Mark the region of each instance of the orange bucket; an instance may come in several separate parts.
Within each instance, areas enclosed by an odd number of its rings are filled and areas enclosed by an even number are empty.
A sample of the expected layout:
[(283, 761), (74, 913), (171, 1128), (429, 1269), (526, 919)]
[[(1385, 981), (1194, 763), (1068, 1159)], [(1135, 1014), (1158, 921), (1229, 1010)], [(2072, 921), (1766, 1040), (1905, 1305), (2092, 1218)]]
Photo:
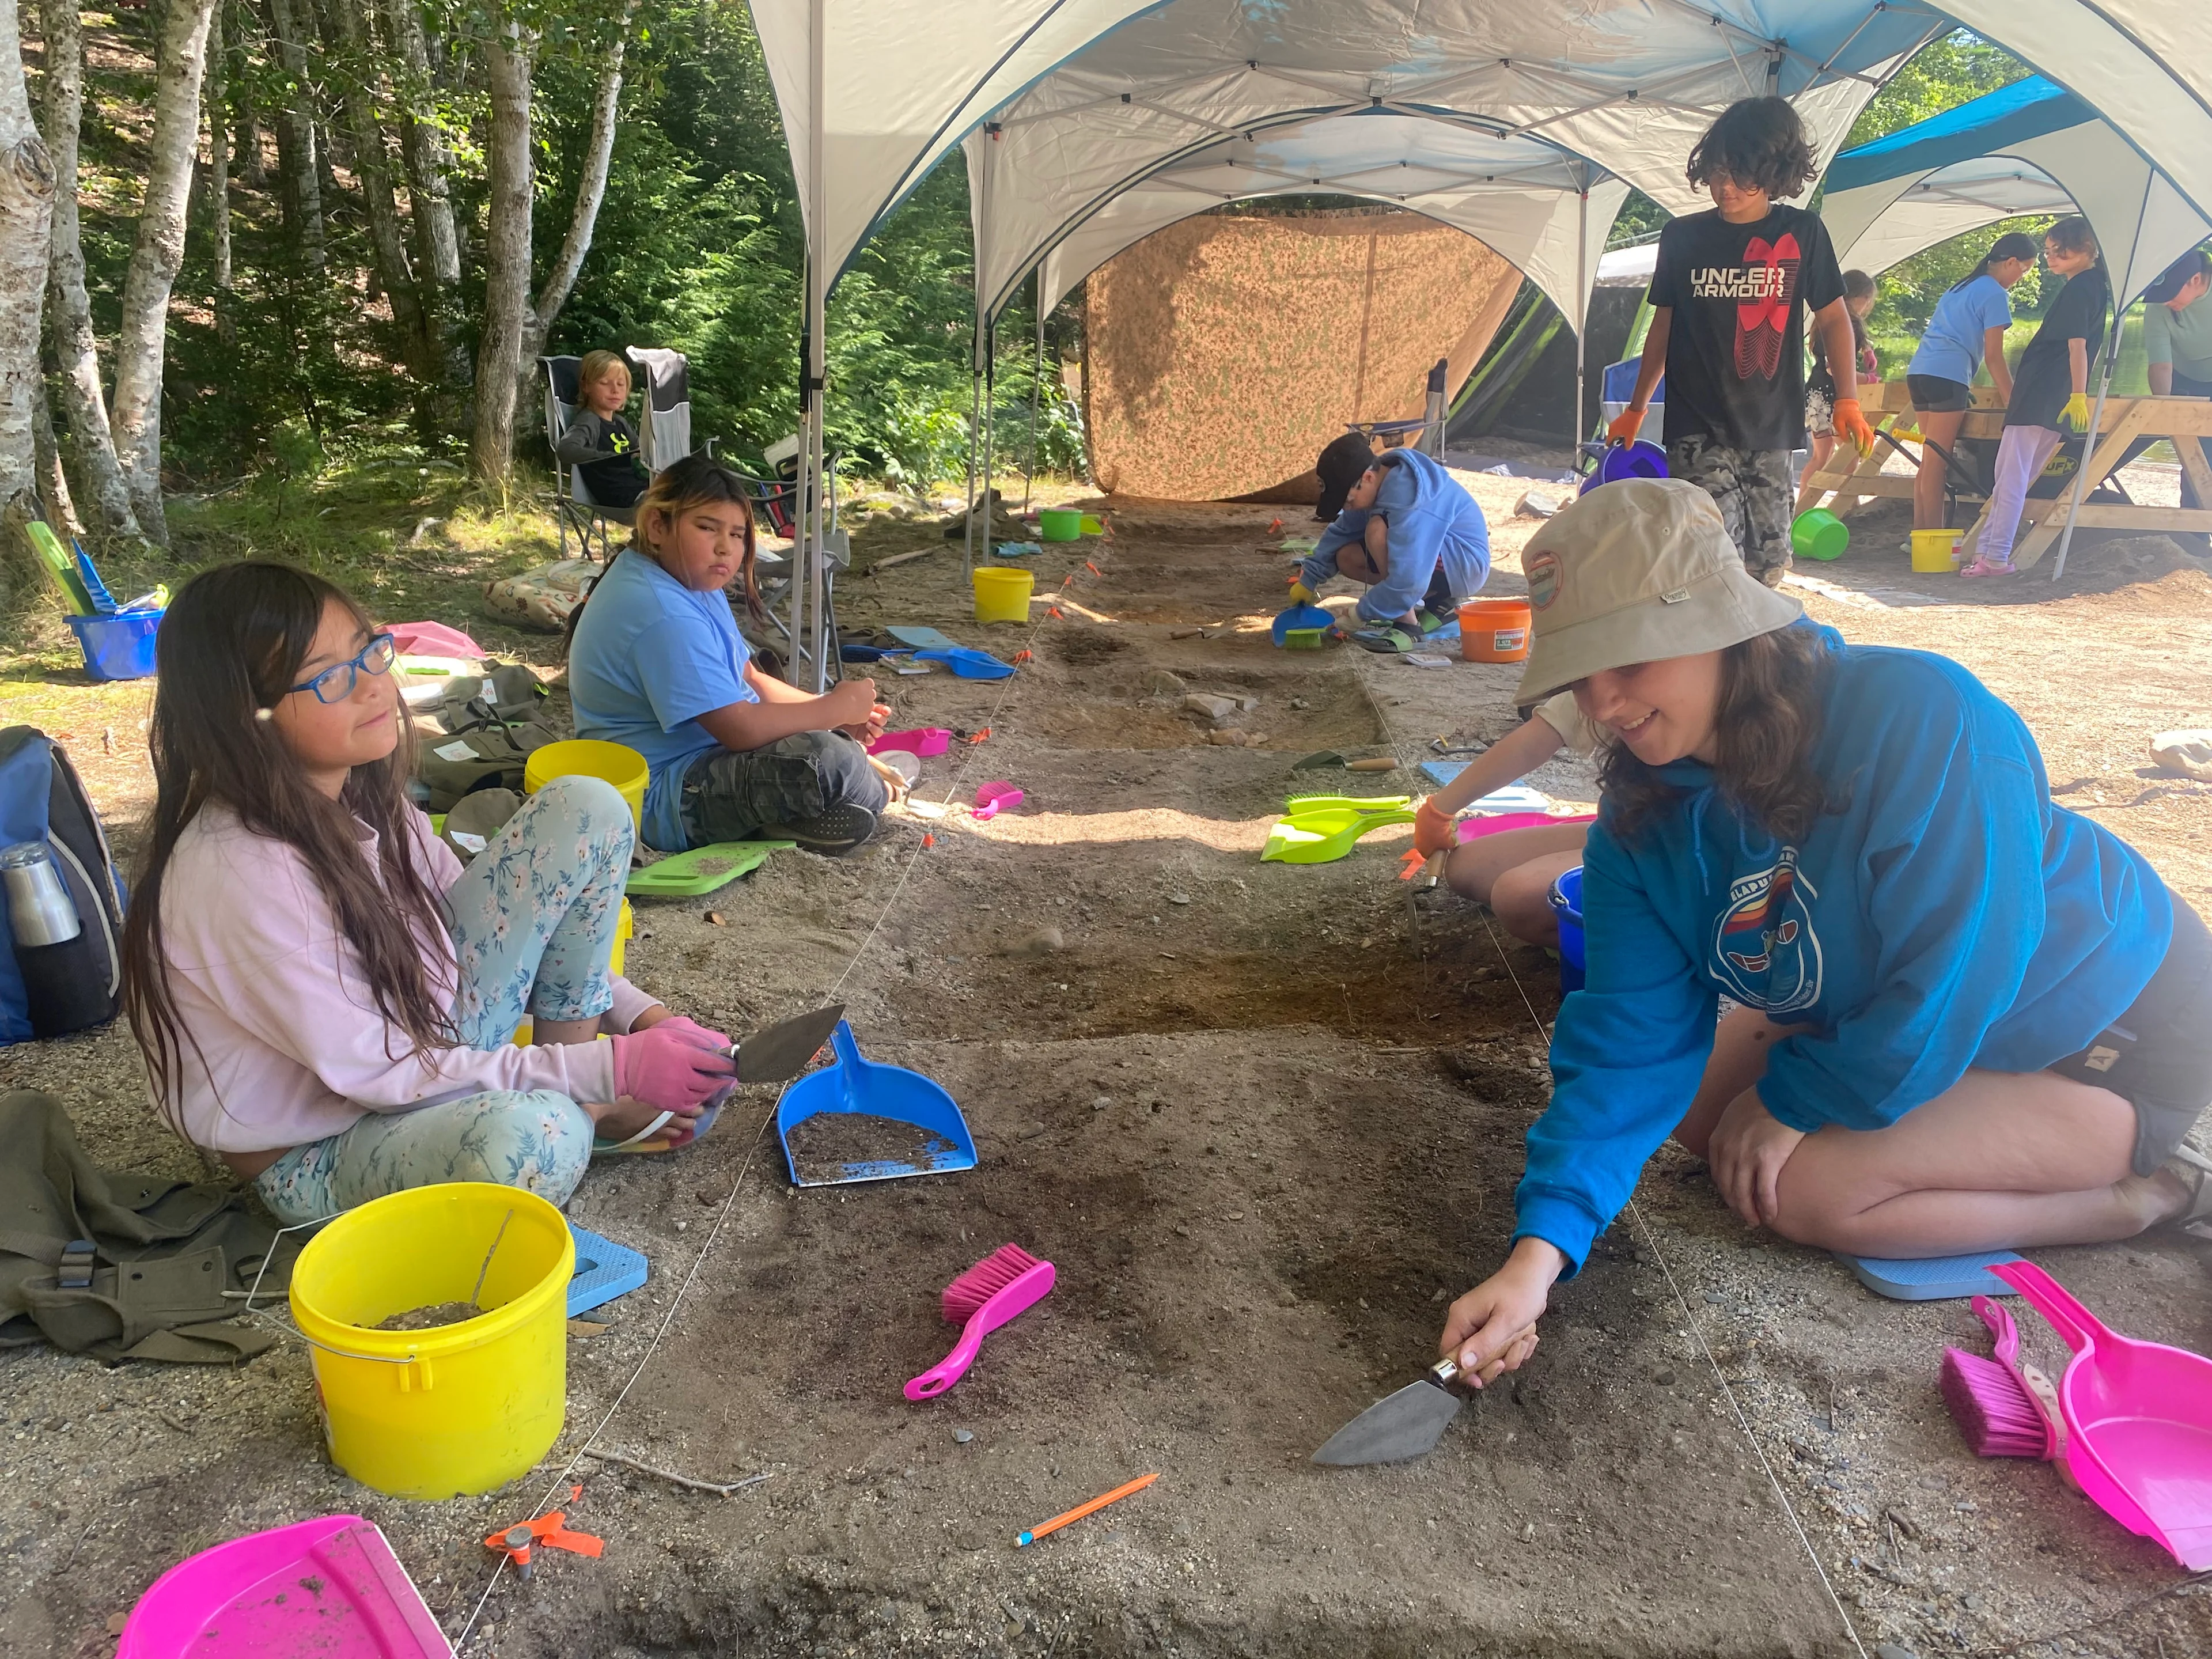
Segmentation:
[(1475, 599), (1462, 603), (1459, 609), (1463, 660), (1479, 662), (1510, 662), (1524, 660), (1528, 654), (1533, 612), (1528, 600), (1522, 599)]

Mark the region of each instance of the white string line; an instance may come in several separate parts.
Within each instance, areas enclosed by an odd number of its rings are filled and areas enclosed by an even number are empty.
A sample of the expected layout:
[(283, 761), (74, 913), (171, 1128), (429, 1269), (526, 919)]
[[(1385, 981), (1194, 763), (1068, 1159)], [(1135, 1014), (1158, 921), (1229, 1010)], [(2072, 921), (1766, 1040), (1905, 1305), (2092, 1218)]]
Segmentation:
[[(548, 1512), (555, 1497), (606, 1428), (657, 1353), (658, 1347), (672, 1326), (698, 1273), (720, 1238), (777, 1109), (773, 1105), (757, 1127), (741, 1168), (713, 1224), (636, 1366), (589, 1435), (577, 1446), (527, 1518), (533, 1520)], [(824, 1000), (835, 999), (872, 943), (927, 848), (917, 841), (866, 933)], [(465, 1644), (511, 1559), (503, 1553), (498, 1555), (460, 1632), (453, 1639), (456, 1650)], [(1051, 618), (1059, 597), (1074, 589), (1076, 576), (1072, 571), (1036, 619), (1018, 654), (1032, 650), (1045, 623)], [(966, 770), (983, 745), (971, 742), (955, 763), (942, 805), (948, 805)], [(1006, 698), (1019, 674), (1004, 676), (983, 727), (993, 732)], [(1085, 560), (1086, 567), (1103, 578), (1095, 557)]]
[[(1681, 1311), (1737, 1422), (1807, 1555), (1822, 1587), (1861, 1659), (1867, 1659), (1867, 1650), (1828, 1575), (1816, 1549), (1758, 1439), (1741, 1406), (1707, 1342), (1705, 1331), (1692, 1310), (1652, 1232), (1632, 1195), (1626, 1207), (1665, 1277)], [(1552, 1036), (1482, 907), (1475, 907), (1476, 915), (1541, 1039), (1548, 1047)], [(1399, 752), (1398, 741), (1384, 708), (1366, 677), (1356, 664), (1354, 672), (1395, 754)]]

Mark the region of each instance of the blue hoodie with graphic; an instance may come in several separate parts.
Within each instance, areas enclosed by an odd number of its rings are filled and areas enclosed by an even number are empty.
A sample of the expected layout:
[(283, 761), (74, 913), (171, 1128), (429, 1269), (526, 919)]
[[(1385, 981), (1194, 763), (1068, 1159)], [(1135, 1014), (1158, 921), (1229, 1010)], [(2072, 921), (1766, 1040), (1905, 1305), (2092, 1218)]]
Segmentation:
[(1369, 588), (1356, 605), (1358, 617), (1372, 623), (1400, 618), (1422, 604), (1440, 564), (1453, 599), (1469, 598), (1482, 590), (1490, 568), (1490, 549), (1486, 522), (1479, 505), (1439, 463), (1419, 451), (1391, 449), (1375, 505), (1368, 509), (1345, 508), (1320, 537), (1314, 553), (1303, 562), (1302, 580), (1314, 591), (1338, 573), (1338, 550), (1363, 539), (1370, 516), (1382, 518), (1389, 526), (1386, 579)]
[(1660, 771), (1686, 798), (1622, 840), (1606, 811), (1587, 840), (1583, 893), (1588, 988), (1565, 1000), (1553, 1037), (1553, 1101), (1529, 1132), (1515, 1232), (1553, 1243), (1577, 1268), (1592, 1240), (1626, 1204), (1645, 1162), (1686, 1114), (1712, 1047), (1717, 994), (1816, 1029), (1775, 1044), (1758, 1091), (1770, 1113), (1792, 1128), (1879, 1129), (1951, 1088), (1970, 1066), (2016, 1073), (2039, 1070), (2086, 1047), (2136, 998), (2164, 957), (2172, 928), (2172, 899), (2146, 860), (2100, 825), (2052, 803), (2037, 745), (2021, 719), (1960, 665), (1929, 653), (1850, 645), (1822, 629), (1833, 665), (1814, 762), (1830, 802), (1801, 846), (1779, 843), (1738, 817), (1700, 762), (1679, 761)]

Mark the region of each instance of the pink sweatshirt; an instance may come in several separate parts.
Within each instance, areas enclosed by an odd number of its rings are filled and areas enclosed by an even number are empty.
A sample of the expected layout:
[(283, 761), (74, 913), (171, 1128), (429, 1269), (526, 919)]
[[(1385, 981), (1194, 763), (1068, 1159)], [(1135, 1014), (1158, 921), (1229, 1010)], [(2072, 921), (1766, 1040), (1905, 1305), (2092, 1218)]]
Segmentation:
[[(183, 1030), (180, 1116), (189, 1139), (209, 1151), (247, 1152), (292, 1147), (343, 1132), (368, 1112), (401, 1112), (484, 1090), (551, 1091), (583, 1103), (615, 1098), (611, 1043), (447, 1049), (420, 1054), (380, 1014), (325, 898), (301, 855), (289, 845), (246, 830), (228, 806), (206, 805), (182, 832), (163, 884), (161, 916), (169, 981)], [(447, 890), (463, 872), (459, 861), (417, 811), (410, 818), (419, 863), (437, 890)], [(424, 952), (437, 1000), (450, 1001), (458, 971), (452, 942), (442, 927)], [(624, 1030), (654, 1000), (617, 977), (611, 1024)], [(374, 832), (360, 825), (362, 854), (375, 869), (379, 856)]]

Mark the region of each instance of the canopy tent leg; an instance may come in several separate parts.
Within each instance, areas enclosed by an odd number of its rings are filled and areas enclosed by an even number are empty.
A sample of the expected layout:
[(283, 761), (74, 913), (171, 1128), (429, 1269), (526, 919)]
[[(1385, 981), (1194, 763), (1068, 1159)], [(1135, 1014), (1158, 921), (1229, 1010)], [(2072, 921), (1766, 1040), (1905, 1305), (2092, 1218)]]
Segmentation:
[(1032, 484), (1036, 466), (1040, 392), (1044, 351), (1045, 313), (1042, 301), (1043, 288), (1042, 263), (1035, 270), (1035, 325), (1034, 353), (1023, 512), (1025, 516), (1030, 508)]
[(824, 611), (821, 594), (828, 557), (822, 520), (826, 295), (827, 279), (822, 252), (827, 213), (823, 170), (819, 164), (825, 146), (827, 0), (810, 0), (810, 155), (811, 159), (805, 269), (805, 360), (802, 381), (802, 454), (799, 485), (799, 544), (793, 570), (790, 641), (795, 659), (793, 671), (810, 680), (817, 695), (827, 690), (828, 666), (821, 637)]
[[(982, 382), (979, 362), (971, 365), (971, 402), (963, 537), (963, 574), (972, 574), (975, 549), (975, 501), (978, 466), (978, 448), (981, 428)], [(980, 320), (976, 326), (976, 344), (973, 355), (980, 361), (981, 331)]]
[(977, 551), (987, 558), (992, 555), (994, 527), (990, 504), (995, 451), (995, 319), (988, 324), (984, 333), (983, 410), (983, 432), (981, 491), (982, 501)]
[(1571, 430), (1575, 433), (1576, 453), (1571, 458), (1570, 471), (1579, 471), (1581, 434), (1584, 429), (1587, 324), (1589, 301), (1587, 239), (1589, 184), (1586, 169), (1578, 167), (1577, 287), (1577, 313), (1575, 321), (1575, 405)]

